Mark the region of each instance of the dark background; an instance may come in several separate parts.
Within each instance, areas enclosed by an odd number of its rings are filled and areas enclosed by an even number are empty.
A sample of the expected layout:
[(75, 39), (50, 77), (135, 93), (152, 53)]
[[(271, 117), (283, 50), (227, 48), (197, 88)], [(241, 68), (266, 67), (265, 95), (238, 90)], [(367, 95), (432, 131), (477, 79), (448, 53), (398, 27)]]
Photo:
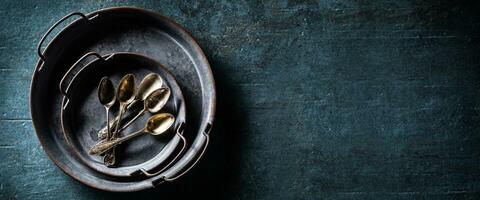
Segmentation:
[[(147, 197), (159, 199), (187, 198), (222, 199), (480, 199), (480, 45), (480, 5), (474, 1), (449, 1), (445, 0), (425, 1), (264, 1), (122, 1), (12, 1), (0, 1), (0, 199), (143, 199)], [(36, 45), (40, 38), (53, 23), (70, 12), (79, 11), (86, 13), (102, 8), (121, 5), (134, 6), (158, 11), (183, 25), (199, 42), (209, 59), (216, 80), (218, 96), (218, 109), (212, 133), (212, 142), (204, 158), (193, 171), (177, 182), (163, 185), (155, 190), (128, 194), (113, 194), (92, 189), (66, 176), (46, 157), (33, 130), (28, 106), (29, 84), (37, 60)]]

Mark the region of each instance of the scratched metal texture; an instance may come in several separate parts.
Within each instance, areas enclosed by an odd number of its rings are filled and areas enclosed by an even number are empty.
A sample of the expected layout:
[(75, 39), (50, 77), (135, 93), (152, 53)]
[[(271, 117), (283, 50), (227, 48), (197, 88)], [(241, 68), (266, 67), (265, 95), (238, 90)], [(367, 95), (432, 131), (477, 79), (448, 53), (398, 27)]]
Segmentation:
[[(1, 0), (0, 10), (0, 199), (170, 199), (176, 198), (223, 199), (480, 199), (480, 5), (474, 1), (452, 1), (448, 0), (414, 1), (381, 0), (373, 1), (192, 1), (30, 1)], [(148, 191), (125, 194), (108, 193), (89, 188), (63, 174), (47, 157), (43, 151), (33, 130), (28, 106), (29, 86), (36, 61), (35, 47), (41, 36), (56, 20), (73, 11), (88, 12), (107, 7), (120, 5), (141, 7), (157, 11), (175, 20), (187, 28), (200, 43), (211, 63), (216, 80), (218, 95), (218, 111), (212, 134), (212, 142), (205, 157), (193, 171), (179, 181)]]

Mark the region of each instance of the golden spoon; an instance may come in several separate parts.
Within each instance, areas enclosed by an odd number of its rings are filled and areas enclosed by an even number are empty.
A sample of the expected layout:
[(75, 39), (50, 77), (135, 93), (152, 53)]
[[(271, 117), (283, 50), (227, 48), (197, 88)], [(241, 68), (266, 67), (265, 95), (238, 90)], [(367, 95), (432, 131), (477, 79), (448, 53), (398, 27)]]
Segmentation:
[[(120, 107), (118, 117), (116, 117), (120, 120), (116, 123), (115, 130), (110, 138), (106, 138), (109, 140), (115, 140), (117, 136), (119, 128), (120, 128), (121, 120), (127, 106), (131, 103), (132, 103), (135, 98), (135, 78), (133, 74), (127, 74), (121, 79), (117, 93), (117, 97), (120, 103)], [(104, 162), (107, 166), (111, 166), (115, 164), (115, 149), (114, 147), (111, 151), (106, 153), (104, 157)]]
[(95, 145), (89, 150), (89, 154), (96, 155), (101, 154), (130, 139), (140, 135), (143, 133), (148, 133), (152, 135), (160, 135), (164, 133), (172, 126), (175, 121), (175, 117), (168, 113), (160, 113), (150, 117), (145, 126), (145, 127), (140, 130), (120, 138), (116, 138), (112, 140), (104, 140), (100, 142)]

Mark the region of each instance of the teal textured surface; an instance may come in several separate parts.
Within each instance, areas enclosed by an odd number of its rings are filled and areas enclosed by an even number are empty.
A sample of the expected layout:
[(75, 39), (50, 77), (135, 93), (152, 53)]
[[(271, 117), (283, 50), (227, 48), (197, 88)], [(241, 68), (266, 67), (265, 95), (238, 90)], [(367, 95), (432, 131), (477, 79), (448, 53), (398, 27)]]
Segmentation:
[[(480, 199), (480, 4), (474, 1), (359, 1), (197, 1), (193, 2), (169, 1), (129, 1), (120, 2), (108, 1), (2, 1), (0, 8), (0, 114), (0, 199), (170, 199), (174, 198), (247, 199)], [(31, 123), (28, 104), (31, 76), (37, 61), (36, 46), (40, 38), (53, 23), (68, 13), (77, 11), (86, 13), (111, 6), (132, 6), (154, 10), (175, 20), (191, 32), (205, 52), (210, 62), (216, 81), (218, 96), (218, 110), (211, 134), (212, 140), (206, 155), (192, 172), (177, 182), (166, 184), (153, 190), (124, 194), (109, 193), (92, 189), (66, 176), (47, 157), (40, 145)]]

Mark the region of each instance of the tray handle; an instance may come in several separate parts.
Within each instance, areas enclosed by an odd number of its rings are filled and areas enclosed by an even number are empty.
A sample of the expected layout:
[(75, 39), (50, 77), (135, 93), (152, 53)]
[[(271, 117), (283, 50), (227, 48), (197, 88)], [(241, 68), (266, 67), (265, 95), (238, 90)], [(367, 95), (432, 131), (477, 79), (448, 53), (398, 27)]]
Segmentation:
[[(64, 88), (63, 86), (67, 76), (69, 76), (69, 75), (76, 66), (88, 57), (90, 56), (94, 56), (101, 60), (106, 61), (106, 59), (104, 58), (99, 54), (95, 52), (89, 52), (81, 57), (81, 58), (74, 63), (64, 75), (59, 83), (59, 89), (61, 93), (67, 100), (63, 109), (64, 109), (67, 107), (68, 103), (70, 100), (68, 93), (68, 91), (72, 83), (70, 80), (69, 84)], [(80, 71), (84, 69), (87, 66), (84, 66)], [(112, 55), (107, 58), (107, 59), (111, 57), (113, 54)]]
[(37, 52), (40, 58), (40, 60), (44, 62), (46, 59), (42, 52), (41, 48), (47, 37), (58, 25), (69, 18), (73, 16), (80, 16), (82, 20), (83, 19), (87, 21), (88, 21), (98, 16), (98, 14), (95, 15), (89, 18), (85, 14), (78, 12), (74, 12), (65, 16), (61, 19), (52, 25), (48, 30), (43, 36), (40, 41), (37, 47)]
[(188, 172), (194, 167), (204, 154), (209, 143), (209, 133), (211, 129), (212, 125), (212, 123), (208, 123), (204, 130), (203, 134), (205, 138), (205, 144), (204, 144), (201, 152), (194, 162), (184, 171), (183, 172), (172, 177), (167, 177), (163, 176), (161, 182), (166, 181), (166, 182), (173, 181), (179, 178)]
[(184, 136), (183, 137), (184, 127), (185, 123), (183, 121), (177, 129), (176, 134), (177, 135), (178, 135), (182, 141), (182, 147), (178, 154), (171, 160), (168, 164), (158, 171), (153, 173), (147, 172), (144, 168), (140, 169), (141, 172), (148, 177), (156, 176), (157, 175), (161, 173), (165, 170), (169, 168), (174, 162), (176, 162), (180, 155), (184, 152), (186, 145), (186, 140)]

